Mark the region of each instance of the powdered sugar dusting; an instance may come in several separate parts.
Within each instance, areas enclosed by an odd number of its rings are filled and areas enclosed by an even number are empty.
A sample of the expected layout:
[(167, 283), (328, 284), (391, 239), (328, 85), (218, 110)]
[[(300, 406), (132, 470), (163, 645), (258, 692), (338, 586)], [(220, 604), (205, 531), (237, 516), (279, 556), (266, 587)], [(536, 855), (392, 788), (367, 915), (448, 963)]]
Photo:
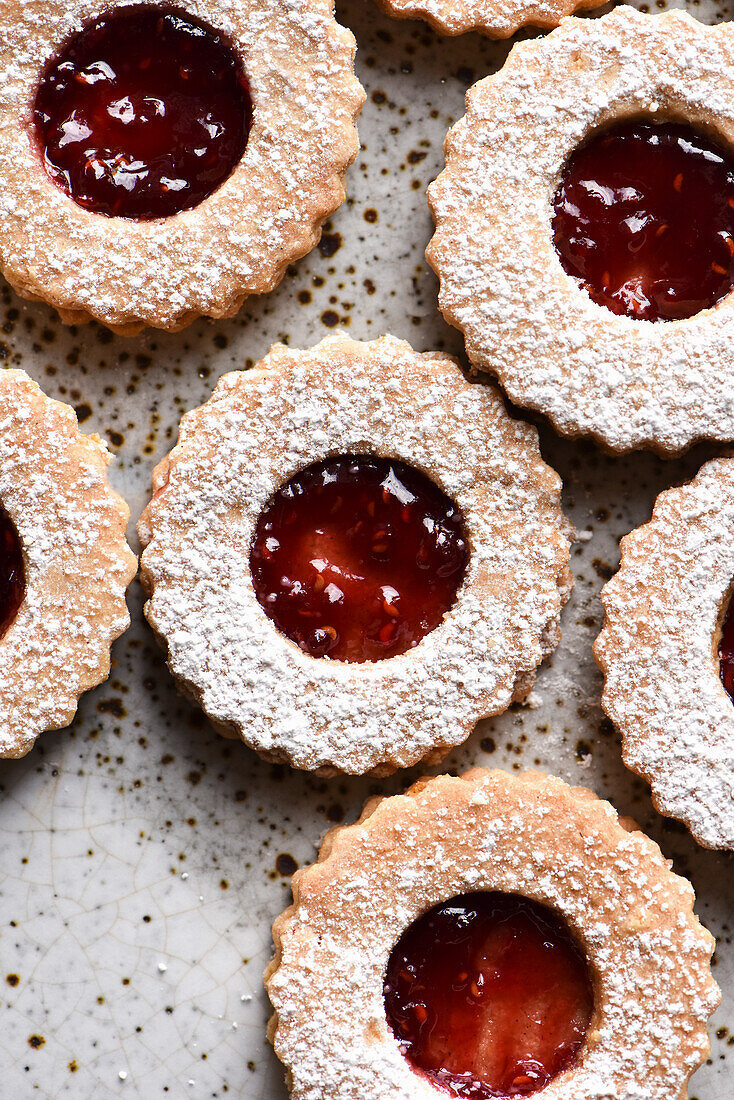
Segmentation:
[[(288, 264), (310, 250), (317, 241), (321, 222), (343, 201), (342, 176), (359, 148), (354, 121), (365, 96), (353, 73), (354, 37), (335, 22), (330, 0), (186, 0), (185, 10), (225, 33), (244, 60), (255, 110), (246, 153), (231, 177), (214, 194), (193, 209), (152, 223), (109, 218), (84, 211), (53, 184), (43, 167), (30, 124), (35, 89), (43, 67), (66, 37), (108, 8), (98, 0), (18, 0), (6, 6), (0, 27), (0, 262), (7, 278), (21, 294), (50, 301), (67, 321), (95, 317), (113, 327), (132, 332), (146, 325), (178, 329), (201, 314), (217, 317), (233, 315), (248, 294), (268, 291), (281, 279)], [(140, 0), (119, 0), (119, 8)]]
[(464, 333), (470, 358), (477, 367), (495, 372), (514, 402), (546, 412), (559, 430), (570, 435), (588, 434), (616, 452), (648, 445), (667, 453), (681, 450), (698, 438), (734, 439), (734, 408), (728, 370), (734, 336), (734, 294), (687, 320), (655, 323), (617, 315), (592, 301), (580, 284), (563, 270), (552, 241), (552, 201), (567, 157), (596, 128), (628, 116), (689, 121), (734, 145), (734, 32), (730, 23), (708, 28), (680, 11), (650, 17), (621, 6), (599, 20), (568, 19), (548, 37), (515, 44), (502, 71), (476, 84), (467, 94), (467, 115), (448, 133), (445, 170), (428, 190), (437, 228), (427, 254), (441, 281), (440, 306), (448, 320)]
[(478, 769), (459, 779), (444, 776), (417, 784), (404, 796), (372, 802), (357, 825), (336, 830), (327, 837), (317, 864), (294, 877), (294, 906), (275, 922), (276, 957), (265, 978), (275, 1013), (269, 1034), (287, 1070), (293, 1100), (436, 1100), (436, 1088), (412, 1070), (389, 1030), (384, 1011), (383, 978), (391, 949), (405, 928), (431, 906), (468, 890), (498, 890), (522, 894), (560, 911), (585, 948), (596, 976), (595, 1009), (587, 1039), (577, 1063), (545, 1087), (543, 1100), (683, 1100), (688, 1095), (686, 1082), (709, 1052), (705, 1021), (720, 999), (709, 970), (713, 941), (692, 914), (693, 892), (689, 884), (671, 873), (657, 846), (640, 833), (627, 831), (610, 805), (586, 791), (537, 773), (517, 777)]
[(734, 705), (721, 683), (716, 652), (720, 625), (734, 577), (734, 458), (723, 458), (708, 462), (690, 484), (666, 491), (657, 498), (651, 521), (623, 539), (620, 571), (602, 590), (606, 621), (594, 649), (606, 676), (603, 705), (623, 734), (625, 763), (650, 781), (656, 805), (661, 812), (686, 822), (698, 842), (711, 847), (734, 849)]
[[(535, 430), (510, 418), (493, 386), (466, 383), (454, 361), (440, 355), (420, 354), (390, 336), (366, 345), (336, 336), (303, 353), (276, 346), (256, 371), (231, 373), (221, 380), (209, 402), (183, 418), (178, 445), (155, 473), (156, 495), (141, 519), (142, 579), (152, 595), (145, 614), (167, 644), (170, 668), (224, 731), (240, 737), (264, 755), (309, 769), (392, 770), (438, 754), (465, 739), (480, 716), (501, 711), (532, 688), (533, 670), (559, 640), (558, 617), (570, 590), (568, 535), (560, 508), (560, 481), (540, 458)], [(384, 661), (357, 665), (309, 657), (280, 633), (257, 602), (249, 571), (249, 552), (258, 515), (273, 493), (300, 468), (322, 458), (353, 451), (408, 461), (431, 478), (462, 508), (470, 546), (468, 573), (455, 603), (439, 627), (406, 654)]]
[(9, 370), (0, 373), (0, 499), (19, 532), (25, 562), (26, 594), (15, 620), (0, 642), (0, 756), (21, 756), (29, 750), (39, 732), (66, 725), (74, 714), (80, 693), (104, 680), (109, 671), (109, 646), (129, 625), (124, 592), (136, 571), (136, 561), (123, 537), (130, 511), (106, 481), (106, 468), (110, 456), (102, 444), (79, 433), (73, 409), (46, 397), (23, 371)]

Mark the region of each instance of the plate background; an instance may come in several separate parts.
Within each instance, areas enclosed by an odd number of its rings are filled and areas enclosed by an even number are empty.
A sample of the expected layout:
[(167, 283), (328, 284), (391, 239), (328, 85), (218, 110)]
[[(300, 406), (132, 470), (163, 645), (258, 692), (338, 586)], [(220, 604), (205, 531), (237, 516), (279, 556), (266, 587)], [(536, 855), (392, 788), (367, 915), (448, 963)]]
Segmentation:
[[(254, 753), (215, 734), (200, 713), (177, 694), (142, 614), (138, 583), (129, 591), (133, 628), (115, 645), (111, 680), (84, 698), (70, 730), (44, 736), (25, 760), (0, 762), (0, 1096), (18, 1098), (197, 1097), (285, 1100), (282, 1072), (265, 1040), (266, 1002), (260, 975), (271, 953), (270, 922), (289, 901), (288, 872), (315, 857), (315, 846), (331, 823), (353, 820), (367, 794), (400, 791), (421, 769), (386, 780), (319, 779), (260, 762)], [(0, 362), (25, 368), (51, 394), (76, 405), (84, 430), (100, 432), (118, 456), (110, 477), (130, 503), (134, 521), (148, 498), (151, 468), (172, 446), (181, 412), (206, 400), (221, 373), (256, 362), (276, 340), (308, 347), (338, 325), (358, 339), (391, 332), (421, 349), (444, 348), (461, 355), (461, 340), (436, 311), (436, 283), (422, 255), (432, 229), (423, 191), (443, 166), (442, 142), (447, 127), (462, 114), (466, 85), (500, 66), (510, 46), (473, 35), (442, 40), (422, 23), (389, 21), (369, 0), (345, 0), (337, 12), (359, 40), (358, 72), (369, 94), (359, 127), (363, 148), (348, 177), (349, 199), (326, 226), (320, 248), (301, 262), (273, 294), (252, 302), (230, 323), (199, 322), (181, 334), (120, 338), (95, 325), (67, 329), (42, 305), (28, 305), (0, 285)], [(725, 1001), (712, 1022), (712, 1059), (694, 1077), (690, 1094), (698, 1100), (730, 1100), (734, 1094), (734, 954), (731, 921), (734, 899), (734, 856), (701, 851), (682, 827), (655, 814), (645, 785), (623, 769), (617, 738), (599, 709), (600, 681), (590, 649), (601, 624), (600, 587), (617, 565), (619, 537), (648, 518), (658, 491), (691, 476), (714, 449), (700, 446), (679, 461), (666, 462), (644, 455), (611, 460), (589, 444), (564, 442), (540, 422), (542, 453), (565, 479), (564, 505), (582, 535), (571, 556), (577, 587), (563, 618), (563, 642), (538, 676), (533, 709), (519, 706), (481, 726), (442, 766), (455, 771), (476, 763), (507, 768), (541, 767), (596, 790), (639, 821), (697, 887), (699, 915), (719, 939), (715, 970)], [(728, 10), (703, 1), (690, 5), (695, 16), (710, 22), (728, 17)]]

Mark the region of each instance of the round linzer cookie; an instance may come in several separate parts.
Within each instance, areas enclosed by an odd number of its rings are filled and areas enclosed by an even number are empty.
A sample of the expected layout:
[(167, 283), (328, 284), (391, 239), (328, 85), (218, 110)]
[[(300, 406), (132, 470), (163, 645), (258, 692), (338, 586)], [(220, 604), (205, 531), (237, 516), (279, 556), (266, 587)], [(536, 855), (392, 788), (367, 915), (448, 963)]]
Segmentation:
[(130, 510), (120, 496), (109, 487), (105, 470), (111, 458), (104, 444), (79, 432), (75, 412), (68, 406), (48, 398), (22, 370), (0, 371), (0, 758), (25, 756), (41, 732), (66, 726), (75, 714), (80, 694), (106, 680), (110, 667), (110, 645), (130, 624), (125, 599), (126, 588), (136, 573), (137, 563), (124, 538)]
[(178, 444), (154, 472), (154, 496), (140, 521), (143, 583), (150, 596), (145, 614), (167, 648), (170, 670), (225, 734), (241, 738), (265, 757), (310, 770), (387, 773), (425, 758), (435, 760), (468, 736), (479, 717), (500, 712), (531, 689), (535, 668), (559, 641), (559, 614), (570, 592), (569, 531), (560, 508), (560, 479), (540, 458), (536, 430), (510, 417), (494, 387), (466, 382), (455, 361), (439, 353), (420, 353), (390, 336), (368, 344), (334, 335), (306, 352), (275, 346), (255, 370), (226, 374), (207, 403), (183, 417)]
[(659, 494), (650, 521), (622, 539), (620, 570), (601, 591), (606, 620), (595, 645), (595, 655), (605, 677), (602, 705), (622, 733), (624, 763), (651, 783), (653, 801), (661, 813), (685, 822), (698, 842), (707, 847), (734, 849), (734, 614), (729, 610), (734, 580), (734, 458), (719, 458), (705, 464), (691, 483)]
[(734, 39), (731, 24), (707, 27), (679, 11), (649, 17), (623, 5), (599, 20), (569, 18), (549, 36), (515, 44), (503, 69), (468, 90), (466, 116), (451, 129), (445, 144), (446, 168), (428, 190), (437, 228), (426, 255), (440, 279), (439, 305), (447, 320), (462, 331), (473, 366), (495, 373), (514, 403), (545, 413), (561, 433), (590, 436), (613, 453), (646, 447), (671, 455), (701, 438), (734, 440), (731, 363), (734, 352)]
[(377, 0), (380, 7), (390, 16), (401, 19), (424, 19), (440, 34), (456, 36), (474, 30), (493, 38), (508, 38), (521, 27), (529, 25), (544, 28), (556, 27), (562, 19), (576, 11), (600, 6), (600, 0)]
[(445, 776), (418, 782), (405, 795), (371, 800), (356, 825), (336, 828), (326, 836), (317, 863), (296, 873), (293, 880), (294, 903), (274, 923), (275, 957), (264, 978), (274, 1010), (268, 1034), (285, 1067), (292, 1100), (437, 1100), (442, 1096), (477, 1098), (542, 1096), (544, 1100), (686, 1100), (688, 1079), (710, 1052), (705, 1023), (720, 999), (709, 965), (715, 941), (693, 914), (694, 893), (688, 882), (672, 873), (658, 846), (591, 792), (537, 772), (518, 776), (476, 768), (460, 778)]
[(0, 14), (0, 270), (21, 296), (50, 303), (69, 324), (95, 318), (116, 331), (132, 334), (147, 326), (176, 331), (201, 315), (217, 318), (232, 316), (248, 295), (270, 291), (281, 280), (288, 265), (311, 250), (319, 240), (321, 223), (344, 201), (343, 175), (359, 149), (355, 121), (365, 96), (353, 70), (355, 43), (352, 34), (335, 21), (331, 0), (305, 0), (297, 5), (259, 0), (187, 0), (171, 5), (145, 0), (6, 0)]

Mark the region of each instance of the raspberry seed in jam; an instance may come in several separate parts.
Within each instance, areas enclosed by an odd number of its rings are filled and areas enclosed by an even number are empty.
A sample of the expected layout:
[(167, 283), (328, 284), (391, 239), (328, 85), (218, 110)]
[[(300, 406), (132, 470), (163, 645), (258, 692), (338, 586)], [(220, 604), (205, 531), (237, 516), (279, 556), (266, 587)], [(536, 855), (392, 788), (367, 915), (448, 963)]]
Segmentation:
[(100, 214), (142, 220), (165, 217), (195, 206), (211, 194), (230, 176), (247, 146), (252, 110), (247, 81), (240, 61), (222, 35), (187, 14), (159, 6), (134, 7), (102, 15), (69, 40), (47, 66), (36, 95), (34, 118), (38, 142), (50, 177), (81, 207)]
[(404, 463), (370, 456), (345, 455), (314, 464), (294, 476), (278, 491), (257, 522), (250, 563), (257, 600), (279, 629), (309, 655), (353, 662), (375, 661), (405, 653), (438, 625), (454, 601), (466, 569), (468, 552), (462, 515), (456, 505), (423, 474)]
[(564, 170), (554, 202), (553, 232), (556, 249), (565, 271), (580, 280), (592, 299), (615, 313), (653, 321), (687, 318), (716, 304), (734, 286), (734, 160), (724, 148), (685, 124), (631, 121), (600, 132), (573, 153)]
[(0, 505), (0, 637), (5, 634), (14, 621), (25, 595), (25, 570), (22, 550), (19, 537), (14, 524), (7, 512)]
[(720, 669), (720, 676), (726, 691), (734, 702), (734, 599), (731, 599), (724, 616), (718, 650)]
[(544, 906), (514, 894), (474, 892), (454, 898), (431, 909), (406, 929), (391, 953), (384, 982), (384, 998), (388, 1022), (404, 1054), (414, 1068), (451, 1096), (479, 1100), (522, 1097), (538, 1092), (574, 1062), (584, 1042), (593, 1009), (593, 988), (589, 965), (584, 954), (561, 918)]

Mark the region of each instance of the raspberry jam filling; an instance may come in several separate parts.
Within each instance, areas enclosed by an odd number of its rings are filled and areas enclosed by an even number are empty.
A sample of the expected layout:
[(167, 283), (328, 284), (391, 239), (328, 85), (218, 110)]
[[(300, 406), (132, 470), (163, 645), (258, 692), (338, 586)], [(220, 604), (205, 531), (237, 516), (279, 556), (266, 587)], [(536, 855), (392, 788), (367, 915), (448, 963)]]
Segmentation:
[(593, 990), (589, 964), (564, 922), (550, 908), (513, 894), (476, 892), (458, 896), (430, 910), (407, 928), (391, 953), (383, 986), (387, 1020), (410, 1065), (451, 1096), (479, 1100), (528, 1096), (537, 1092), (573, 1063), (583, 1045), (593, 1010)]
[(734, 702), (734, 599), (731, 599), (724, 617), (718, 651), (721, 679), (728, 694)]
[(405, 653), (438, 625), (454, 601), (467, 566), (468, 552), (462, 515), (456, 505), (429, 479), (405, 463), (371, 456), (345, 455), (311, 465), (289, 480), (276, 494), (258, 521), (250, 561), (255, 591), (261, 606), (281, 631), (309, 655), (353, 662), (375, 661)]
[(564, 170), (554, 202), (553, 234), (555, 246), (565, 271), (580, 280), (592, 299), (615, 313), (653, 321), (686, 318), (712, 306), (731, 290), (734, 280), (734, 160), (725, 149), (685, 124), (626, 122), (597, 134), (573, 153)]
[(103, 15), (71, 38), (48, 64), (36, 94), (34, 117), (37, 138), (50, 176), (78, 205), (96, 213), (140, 220), (166, 217), (199, 204), (228, 178), (246, 150), (252, 111), (248, 85), (241, 63), (222, 35), (187, 14), (158, 5), (128, 8)]
[(0, 638), (9, 629), (16, 617), (25, 595), (25, 570), (20, 540), (14, 524), (7, 512), (0, 505)]

